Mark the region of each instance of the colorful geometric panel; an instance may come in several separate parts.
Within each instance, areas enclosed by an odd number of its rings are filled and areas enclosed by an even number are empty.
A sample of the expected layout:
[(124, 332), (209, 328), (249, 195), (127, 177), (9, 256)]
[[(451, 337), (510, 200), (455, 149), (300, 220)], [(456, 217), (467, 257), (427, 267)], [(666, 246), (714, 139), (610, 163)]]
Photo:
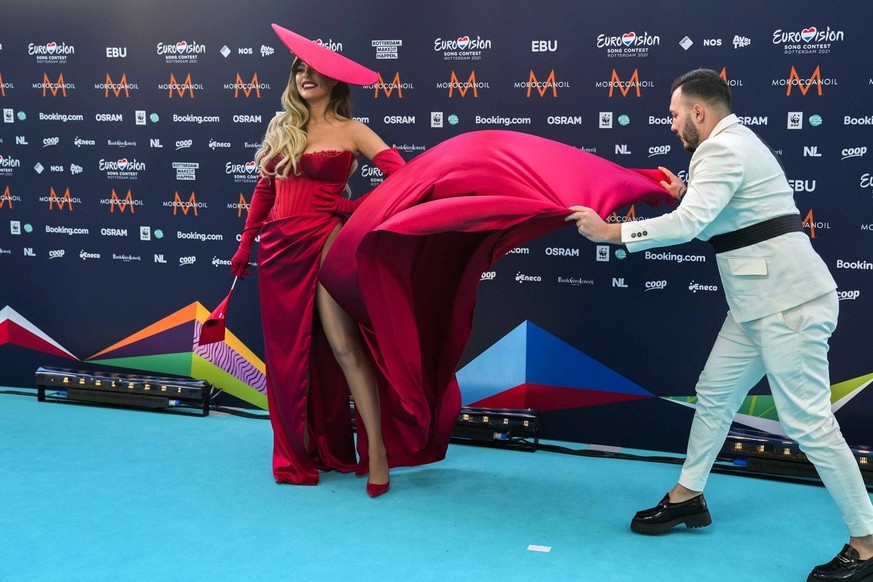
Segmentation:
[(194, 302), (91, 356), (86, 361), (111, 366), (186, 376), (207, 381), (214, 386), (233, 396), (260, 408), (267, 410), (265, 364), (234, 335), (228, 329), (225, 333), (225, 341), (201, 346), (197, 343), (202, 325), (211, 313), (199, 302)]
[(655, 397), (651, 393), (529, 321), (525, 321), (457, 372), (464, 405), (497, 408), (531, 408), (543, 411), (567, 409)]
[[(734, 420), (737, 424), (742, 424), (774, 435), (785, 436), (785, 433), (778, 420), (778, 416), (773, 397), (769, 395), (749, 395), (744, 400)], [(847, 404), (873, 382), (873, 373), (831, 385), (831, 397), (832, 409), (834, 413)], [(694, 408), (697, 401), (697, 396), (669, 396), (662, 399), (678, 404)]]
[(0, 346), (10, 344), (19, 346), (36, 351), (78, 361), (78, 358), (19, 314), (11, 307), (7, 305), (0, 309)]

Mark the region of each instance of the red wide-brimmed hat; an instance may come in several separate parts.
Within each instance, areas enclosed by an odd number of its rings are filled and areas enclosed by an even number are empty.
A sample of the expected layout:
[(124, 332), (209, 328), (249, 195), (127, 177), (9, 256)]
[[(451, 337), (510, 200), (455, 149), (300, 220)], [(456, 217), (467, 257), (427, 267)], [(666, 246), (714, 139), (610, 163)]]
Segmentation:
[(351, 84), (360, 85), (374, 84), (378, 78), (377, 73), (333, 51), (326, 48), (320, 44), (273, 23), (272, 27), (284, 44), (301, 60), (319, 72), (331, 78)]

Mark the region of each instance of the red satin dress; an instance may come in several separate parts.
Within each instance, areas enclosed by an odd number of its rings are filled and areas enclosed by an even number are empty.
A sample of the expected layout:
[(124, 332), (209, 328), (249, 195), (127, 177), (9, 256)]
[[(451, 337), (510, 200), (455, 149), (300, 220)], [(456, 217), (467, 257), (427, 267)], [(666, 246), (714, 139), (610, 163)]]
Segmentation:
[(378, 186), (351, 216), (332, 245), (318, 277), (334, 298), (359, 324), (379, 370), (382, 429), (390, 463), (404, 465), (443, 459), (461, 403), (455, 372), (471, 331), (477, 288), (481, 274), (511, 249), (546, 233), (573, 225), (564, 221), (572, 205), (593, 207), (603, 218), (615, 210), (639, 201), (655, 205), (674, 201), (658, 182), (666, 177), (658, 171), (628, 169), (573, 147), (532, 135), (508, 131), (478, 131), (451, 138), (417, 156)]
[(275, 481), (298, 484), (316, 484), (319, 479), (319, 469), (349, 472), (359, 467), (356, 457), (349, 402), (349, 390), (343, 374), (332, 353), (319, 321), (315, 306), (316, 286), (322, 251), (330, 234), (342, 221), (336, 214), (315, 211), (313, 204), (316, 192), (323, 189), (340, 194), (345, 184), (354, 158), (352, 153), (330, 151), (302, 155), (298, 165), (300, 175), (285, 179), (261, 180), (256, 189), (274, 189), (266, 196), (275, 196), (273, 206), (261, 230), (258, 252), (258, 269), (262, 324), (264, 339), (268, 404), (274, 437), (272, 466)]

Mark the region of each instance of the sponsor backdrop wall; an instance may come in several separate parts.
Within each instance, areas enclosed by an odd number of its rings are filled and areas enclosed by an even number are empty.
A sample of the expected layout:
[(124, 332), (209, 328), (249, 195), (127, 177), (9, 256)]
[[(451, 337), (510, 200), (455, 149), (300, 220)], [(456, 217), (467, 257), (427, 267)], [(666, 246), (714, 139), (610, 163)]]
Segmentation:
[[(807, 232), (839, 282), (841, 319), (830, 350), (834, 403), (850, 444), (872, 444), (873, 390), (863, 391), (873, 378), (873, 164), (873, 72), (869, 57), (870, 3), (799, 0), (768, 2), (694, 2), (694, 9), (639, 0), (609, 2), (485, 0), (475, 2), (227, 1), (103, 3), (5, 0), (0, 40), (0, 385), (33, 386), (37, 366), (121, 369), (202, 377), (221, 387), (234, 403), (266, 407), (256, 277), (238, 284), (229, 308), (227, 341), (207, 348), (195, 344), (200, 324), (230, 288), (229, 266), (257, 176), (252, 159), (288, 79), (291, 56), (270, 30), (270, 22), (284, 25), (380, 72), (379, 84), (353, 89), (354, 113), (409, 159), (453, 135), (483, 129), (505, 129), (546, 136), (630, 167), (667, 166), (684, 177), (690, 159), (669, 129), (669, 85), (678, 74), (700, 66), (721, 71), (733, 90), (735, 112), (771, 145), (786, 167)], [(514, 250), (482, 276), (474, 330), (459, 371), (465, 404), (539, 409), (544, 437), (661, 450), (683, 450), (691, 415), (693, 387), (726, 309), (711, 249), (701, 242), (639, 254), (586, 242), (571, 227)], [(760, 384), (737, 417), (740, 425), (779, 433), (765, 382)], [(363, 159), (350, 181), (356, 196), (378, 185), (383, 176)], [(616, 210), (610, 221), (644, 220), (666, 211), (639, 205)]]

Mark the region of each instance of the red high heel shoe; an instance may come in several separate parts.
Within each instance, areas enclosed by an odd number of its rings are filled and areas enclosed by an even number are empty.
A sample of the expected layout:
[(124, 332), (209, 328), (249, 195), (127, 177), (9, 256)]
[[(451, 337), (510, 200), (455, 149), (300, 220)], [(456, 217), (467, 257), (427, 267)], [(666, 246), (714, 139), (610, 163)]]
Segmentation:
[(387, 492), (390, 486), (390, 480), (383, 484), (374, 484), (368, 481), (366, 487), (367, 492), (370, 497), (373, 498), (377, 497)]

